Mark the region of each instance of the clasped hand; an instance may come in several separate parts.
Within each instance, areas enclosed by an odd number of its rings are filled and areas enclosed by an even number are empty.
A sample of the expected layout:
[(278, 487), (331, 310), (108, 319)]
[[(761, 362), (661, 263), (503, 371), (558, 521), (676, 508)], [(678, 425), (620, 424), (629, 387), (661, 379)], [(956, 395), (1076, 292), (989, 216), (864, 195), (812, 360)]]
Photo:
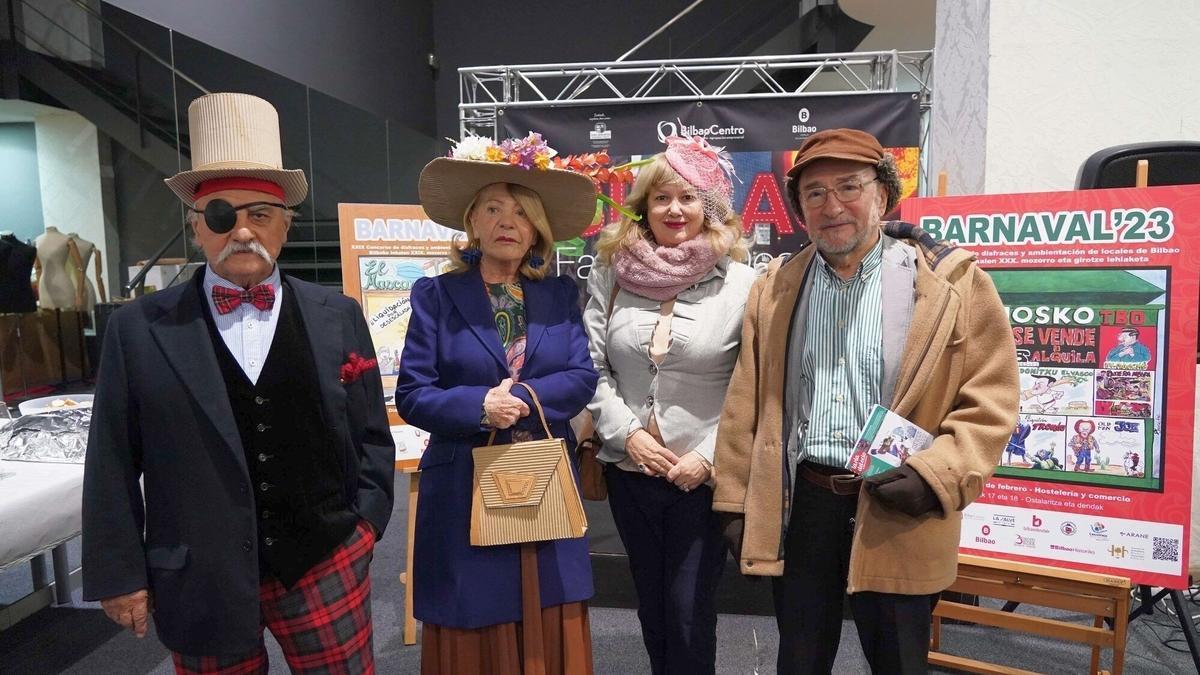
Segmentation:
[(486, 394), (483, 403), (483, 408), (487, 422), (491, 426), (497, 429), (507, 429), (511, 427), (520, 419), (529, 415), (530, 411), (528, 405), (510, 392), (513, 382), (512, 378), (505, 378), (499, 385), (489, 390)]
[(664, 477), (679, 488), (686, 491), (694, 489), (708, 480), (711, 472), (706, 462), (695, 452), (686, 453), (682, 458), (663, 446), (645, 429), (639, 429), (628, 437), (625, 445), (626, 453), (647, 475)]

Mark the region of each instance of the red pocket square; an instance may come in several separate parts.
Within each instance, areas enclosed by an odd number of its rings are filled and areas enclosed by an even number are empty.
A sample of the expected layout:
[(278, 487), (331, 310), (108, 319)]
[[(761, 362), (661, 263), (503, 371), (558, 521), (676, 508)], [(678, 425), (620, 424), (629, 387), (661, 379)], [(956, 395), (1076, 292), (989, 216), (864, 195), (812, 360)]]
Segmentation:
[(349, 384), (359, 379), (364, 372), (377, 368), (377, 362), (376, 358), (364, 359), (356, 353), (351, 352), (347, 361), (340, 368), (339, 381), (343, 384)]

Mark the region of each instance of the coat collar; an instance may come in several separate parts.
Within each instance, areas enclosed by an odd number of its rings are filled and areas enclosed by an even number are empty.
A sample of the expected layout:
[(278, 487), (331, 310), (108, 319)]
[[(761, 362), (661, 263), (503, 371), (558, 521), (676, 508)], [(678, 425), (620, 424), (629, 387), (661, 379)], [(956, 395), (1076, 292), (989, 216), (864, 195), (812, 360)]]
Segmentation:
[(495, 324), (493, 311), (485, 290), (485, 285), (478, 267), (472, 266), (461, 273), (449, 273), (442, 275), (443, 285), (462, 318), (479, 341), (501, 366), (504, 372), (508, 371), (507, 359)]
[[(495, 325), (493, 310), (487, 295), (480, 271), (474, 266), (460, 273), (450, 273), (442, 276), (443, 285), (459, 313), (476, 337), (501, 367), (506, 377), (509, 370), (507, 358)], [(520, 282), (524, 297), (527, 331), (526, 335), (525, 362), (529, 362), (543, 337), (546, 328), (553, 318), (552, 313), (555, 309), (554, 286), (549, 280), (536, 281), (522, 278)]]
[[(160, 291), (164, 297), (150, 300), (167, 300), (161, 305), (163, 312), (150, 322), (150, 332), (181, 382), (208, 418), (239, 462), (244, 462), (244, 452), (205, 317), (206, 308), (202, 296), (203, 273), (198, 273), (189, 284), (178, 289), (175, 302), (170, 302), (169, 291)], [(282, 276), (282, 281), (294, 295), (304, 323), (316, 365), (323, 413), (327, 425), (338, 418), (345, 405), (345, 392), (338, 379), (340, 366), (345, 357), (343, 345), (347, 344), (342, 333), (345, 322), (338, 319), (336, 310), (326, 304), (327, 296), (317, 287)]]

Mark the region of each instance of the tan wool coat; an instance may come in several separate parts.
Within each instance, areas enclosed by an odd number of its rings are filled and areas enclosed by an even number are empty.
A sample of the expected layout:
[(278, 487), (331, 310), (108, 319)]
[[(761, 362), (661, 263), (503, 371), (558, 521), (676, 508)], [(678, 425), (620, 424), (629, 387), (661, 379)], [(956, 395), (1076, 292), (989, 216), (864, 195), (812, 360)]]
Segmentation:
[[(933, 445), (907, 461), (933, 489), (943, 509), (915, 518), (884, 508), (864, 491), (860, 493), (849, 569), (848, 592), (869, 591), (926, 595), (944, 590), (955, 580), (962, 510), (979, 496), (998, 461), (1017, 418), (1019, 385), (1015, 346), (1004, 308), (989, 276), (975, 265), (974, 255), (965, 250), (926, 245), (904, 238), (901, 246), (916, 246), (912, 313), (889, 407), (936, 437)], [(729, 386), (716, 441), (714, 510), (745, 515), (740, 567), (744, 575), (778, 576), (784, 572), (783, 547), (790, 513), (790, 494), (795, 475), (784, 441), (784, 387), (787, 370), (789, 328), (815, 248), (811, 246), (785, 261), (775, 261), (751, 289), (744, 320), (741, 352)]]

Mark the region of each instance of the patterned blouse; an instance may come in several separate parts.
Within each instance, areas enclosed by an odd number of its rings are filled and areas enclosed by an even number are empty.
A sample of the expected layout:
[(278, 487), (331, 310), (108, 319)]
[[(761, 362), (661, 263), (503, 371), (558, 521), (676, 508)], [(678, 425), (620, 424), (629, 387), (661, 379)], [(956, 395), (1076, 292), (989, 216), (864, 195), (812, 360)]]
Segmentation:
[[(527, 328), (524, 304), (523, 291), (519, 283), (487, 283), (488, 296), (493, 310), (495, 324), (505, 353), (510, 375), (514, 382), (518, 382), (525, 358)], [(527, 430), (513, 429), (512, 442), (532, 441), (532, 434)], [(536, 411), (531, 411), (532, 415), (536, 416)]]

